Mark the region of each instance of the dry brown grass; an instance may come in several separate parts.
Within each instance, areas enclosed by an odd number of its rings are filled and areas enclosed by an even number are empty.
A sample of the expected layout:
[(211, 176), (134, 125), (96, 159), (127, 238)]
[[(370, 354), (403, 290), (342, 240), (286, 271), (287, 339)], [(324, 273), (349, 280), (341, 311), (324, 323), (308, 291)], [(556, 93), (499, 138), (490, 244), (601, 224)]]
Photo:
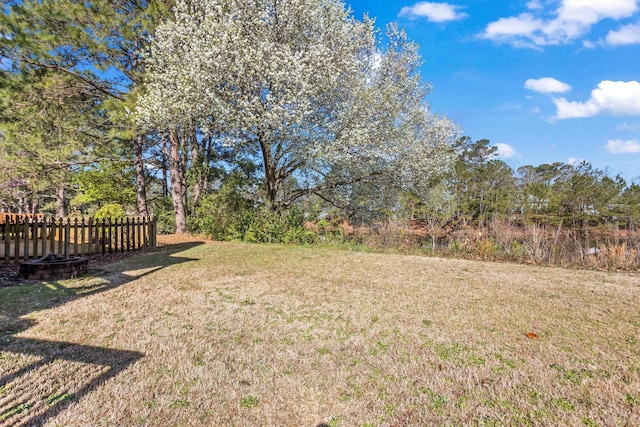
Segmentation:
[[(10, 331), (0, 336), (0, 425), (39, 423), (70, 426), (108, 425), (123, 426), (321, 426), (522, 425), (640, 425), (640, 278), (627, 274), (590, 272), (492, 263), (285, 246), (207, 243), (165, 247), (159, 251), (122, 260), (89, 277), (52, 284), (0, 288), (0, 330)], [(528, 331), (537, 334), (537, 340), (526, 337)]]

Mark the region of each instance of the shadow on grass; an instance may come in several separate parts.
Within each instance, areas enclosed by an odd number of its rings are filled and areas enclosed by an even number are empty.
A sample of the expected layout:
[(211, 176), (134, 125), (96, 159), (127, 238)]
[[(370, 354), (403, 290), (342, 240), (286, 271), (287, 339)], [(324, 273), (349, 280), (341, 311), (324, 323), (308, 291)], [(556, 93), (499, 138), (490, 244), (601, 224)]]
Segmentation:
[(0, 425), (43, 425), (50, 418), (55, 416), (109, 379), (115, 377), (145, 355), (138, 352), (83, 345), (73, 343), (24, 338), (14, 336), (37, 323), (29, 315), (36, 311), (53, 308), (76, 299), (113, 289), (169, 266), (195, 260), (174, 255), (203, 243), (202, 241), (182, 244), (170, 245), (120, 261), (111, 265), (107, 271), (92, 270), (81, 279), (61, 282), (57, 281), (28, 282), (8, 287), (0, 287)]

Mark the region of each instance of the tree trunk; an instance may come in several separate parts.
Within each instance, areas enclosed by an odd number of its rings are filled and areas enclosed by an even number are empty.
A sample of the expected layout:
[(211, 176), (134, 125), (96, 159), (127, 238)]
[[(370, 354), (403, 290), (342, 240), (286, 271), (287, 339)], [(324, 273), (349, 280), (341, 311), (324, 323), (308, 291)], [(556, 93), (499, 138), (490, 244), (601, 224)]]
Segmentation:
[(168, 181), (169, 177), (168, 170), (169, 148), (170, 144), (166, 137), (165, 133), (162, 136), (162, 194), (165, 198), (169, 196), (169, 190)]
[(188, 187), (187, 176), (187, 168), (189, 164), (189, 150), (187, 150), (191, 137), (195, 138), (195, 130), (190, 130), (189, 134), (185, 133), (182, 137), (178, 139), (180, 143), (178, 152), (180, 157), (179, 164), (179, 171), (180, 185), (179, 187), (181, 192), (182, 202), (185, 213), (185, 218), (189, 212)]
[(184, 201), (184, 196), (186, 192), (184, 188), (184, 181), (183, 177), (180, 152), (181, 144), (181, 138), (174, 130), (170, 131), (169, 168), (171, 184), (171, 193), (175, 217), (176, 227), (175, 233), (182, 234), (186, 233), (186, 213)]
[(195, 208), (199, 203), (202, 192), (204, 187), (202, 178), (204, 174), (204, 162), (202, 150), (194, 134), (191, 143), (191, 152), (192, 170), (195, 176), (194, 176), (192, 200), (192, 207)]
[(65, 191), (64, 186), (60, 186), (57, 190), (56, 197), (56, 218), (63, 218), (68, 216), (67, 207), (65, 197)]
[(31, 213), (35, 214), (38, 212), (39, 202), (38, 198), (34, 198), (31, 203)]
[(134, 142), (134, 161), (136, 177), (136, 186), (137, 206), (138, 214), (142, 216), (148, 216), (148, 211), (146, 199), (146, 192), (143, 155), (144, 137), (143, 135), (138, 135)]
[(259, 140), (264, 166), (267, 196), (267, 199), (271, 207), (274, 208), (279, 185), (276, 174), (276, 166), (273, 162), (270, 149), (270, 145), (267, 138), (262, 135)]

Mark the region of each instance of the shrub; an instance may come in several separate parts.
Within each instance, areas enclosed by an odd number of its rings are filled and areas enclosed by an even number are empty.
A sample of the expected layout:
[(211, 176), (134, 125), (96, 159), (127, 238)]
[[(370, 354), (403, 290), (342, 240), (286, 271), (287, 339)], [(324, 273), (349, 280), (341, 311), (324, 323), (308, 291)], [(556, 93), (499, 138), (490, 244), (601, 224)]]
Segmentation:
[(163, 197), (156, 202), (153, 209), (156, 220), (157, 234), (171, 234), (175, 232), (175, 218), (171, 199), (168, 197)]
[(219, 195), (212, 195), (202, 199), (201, 203), (190, 219), (189, 226), (190, 230), (207, 235), (217, 240), (240, 240), (253, 243), (313, 243), (316, 239), (316, 234), (304, 228), (304, 215), (299, 207), (295, 205), (284, 211), (273, 210), (266, 207), (256, 207), (234, 203), (230, 204)]
[(117, 218), (121, 218), (125, 216), (125, 212), (121, 204), (111, 203), (110, 204), (106, 204), (101, 207), (96, 211), (95, 215), (95, 219), (101, 221), (106, 219), (109, 220), (113, 220)]

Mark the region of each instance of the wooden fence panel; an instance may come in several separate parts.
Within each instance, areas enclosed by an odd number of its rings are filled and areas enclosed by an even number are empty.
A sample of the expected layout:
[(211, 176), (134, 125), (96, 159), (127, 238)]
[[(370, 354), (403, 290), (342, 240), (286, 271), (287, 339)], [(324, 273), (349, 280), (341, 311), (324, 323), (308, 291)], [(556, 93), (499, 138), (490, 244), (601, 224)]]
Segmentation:
[(152, 217), (119, 218), (112, 221), (108, 220), (99, 221), (92, 218), (59, 219), (36, 217), (20, 217), (12, 218), (5, 214), (5, 222), (0, 224), (0, 262), (7, 264), (13, 262), (42, 257), (50, 253), (69, 256), (86, 256), (90, 255), (132, 251), (140, 249), (152, 248), (156, 246), (156, 220)]

